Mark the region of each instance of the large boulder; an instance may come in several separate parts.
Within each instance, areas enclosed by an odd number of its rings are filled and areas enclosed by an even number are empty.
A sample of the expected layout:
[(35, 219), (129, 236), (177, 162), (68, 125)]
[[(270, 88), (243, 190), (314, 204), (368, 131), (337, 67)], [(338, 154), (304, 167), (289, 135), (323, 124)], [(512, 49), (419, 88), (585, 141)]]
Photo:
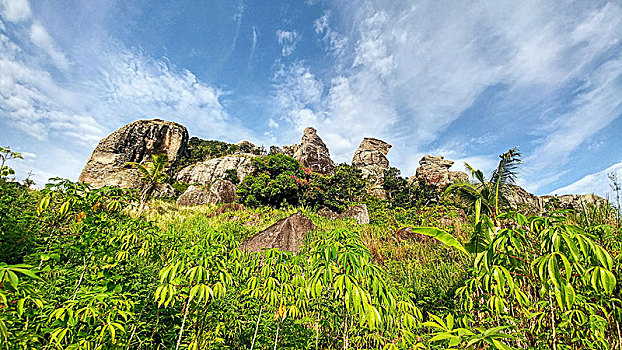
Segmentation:
[(89, 183), (94, 187), (112, 186), (128, 188), (140, 188), (140, 176), (138, 172), (132, 170), (128, 162), (134, 162), (141, 163), (151, 161), (152, 155), (167, 154), (169, 161), (169, 169), (176, 163), (185, 151), (189, 136), (186, 128), (179, 124), (158, 119), (140, 120), (127, 124), (100, 141), (88, 160), (79, 177), (80, 182)]
[(217, 180), (207, 188), (203, 186), (191, 185), (177, 200), (177, 204), (183, 206), (193, 206), (214, 203), (214, 204), (231, 203), (235, 202), (237, 199), (236, 186), (229, 181), (223, 180)]
[(385, 198), (385, 194), (382, 185), (384, 177), (384, 171), (390, 169), (389, 161), (386, 156), (392, 146), (389, 144), (381, 140), (373, 138), (365, 138), (363, 140), (353, 155), (352, 164), (355, 167), (361, 170), (363, 177), (369, 180), (373, 187), (368, 188), (369, 192), (381, 198)]
[(370, 221), (368, 210), (366, 204), (360, 204), (358, 205), (350, 206), (343, 212), (339, 214), (334, 212), (328, 208), (324, 207), (318, 211), (318, 215), (331, 219), (355, 219), (359, 225), (368, 224)]
[(265, 230), (242, 242), (240, 249), (251, 252), (256, 252), (265, 249), (276, 248), (283, 251), (288, 251), (298, 253), (304, 242), (304, 239), (307, 233), (313, 230), (315, 226), (312, 221), (301, 213), (296, 213), (289, 217), (278, 221)]
[(444, 159), (444, 156), (436, 156), (426, 155), (419, 160), (420, 165), (416, 170), (415, 178), (410, 180), (422, 180), (429, 184), (437, 186), (441, 190), (453, 183), (463, 181), (468, 181), (469, 176), (465, 173), (460, 171), (451, 171), (449, 170), (454, 163), (453, 161)]
[(330, 157), (330, 153), (326, 145), (318, 135), (316, 129), (308, 126), (304, 131), (301, 142), (298, 148), (295, 150), (293, 158), (299, 161), (303, 167), (308, 168), (312, 171), (324, 175), (333, 175), (336, 166)]
[(252, 162), (252, 158), (257, 156), (250, 154), (235, 154), (217, 158), (211, 159), (188, 166), (182, 169), (177, 176), (177, 181), (192, 184), (210, 185), (216, 180), (225, 178), (227, 170), (232, 169), (236, 170), (238, 178), (241, 181), (255, 170)]

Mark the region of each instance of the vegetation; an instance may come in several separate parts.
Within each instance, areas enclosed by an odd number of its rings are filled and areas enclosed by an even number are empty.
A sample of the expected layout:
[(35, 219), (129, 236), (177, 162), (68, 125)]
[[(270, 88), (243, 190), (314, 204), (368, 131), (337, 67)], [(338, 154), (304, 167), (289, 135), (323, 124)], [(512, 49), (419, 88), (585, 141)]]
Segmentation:
[(324, 176), (314, 173), (304, 168), (294, 159), (283, 154), (274, 154), (263, 157), (254, 158), (253, 163), (256, 170), (252, 175), (245, 177), (237, 190), (242, 204), (252, 207), (264, 205), (280, 208), (288, 206), (298, 206), (303, 205), (307, 207), (317, 209), (324, 206), (339, 212), (345, 210), (347, 206), (361, 200), (364, 195), (365, 182), (360, 170), (346, 164), (338, 165), (333, 176)]
[[(620, 285), (622, 240), (615, 210), (608, 207), (584, 207), (582, 211), (559, 210), (528, 217), (503, 205), (501, 195), (515, 175), (516, 154), (500, 160), (500, 166), (490, 179), (478, 176), (469, 217), (445, 199), (432, 202), (393, 171), (384, 178), (389, 201), (365, 196), (359, 171), (343, 164), (333, 176), (321, 176), (307, 171), (290, 158), (280, 154), (256, 158), (257, 171), (240, 183), (240, 197), (246, 209), (214, 215), (217, 206), (179, 207), (173, 203), (153, 199), (147, 208), (140, 210), (141, 196), (132, 191), (109, 188), (93, 189), (86, 185), (55, 178), (42, 190), (32, 190), (12, 180), (0, 180), (0, 349), (430, 349), (616, 349), (622, 347)], [(238, 249), (240, 243), (277, 221), (300, 211), (316, 224), (298, 255), (273, 249), (252, 254)], [(370, 210), (370, 224), (360, 225), (349, 219), (331, 220), (318, 215), (314, 208), (327, 204), (335, 208), (363, 200)], [(398, 236), (397, 230), (411, 227), (410, 237)], [(470, 187), (454, 186), (456, 198)]]
[(178, 163), (178, 168), (180, 169), (186, 166), (199, 162), (228, 155), (234, 154), (238, 152), (245, 153), (250, 153), (258, 155), (262, 155), (266, 153), (264, 147), (255, 147), (254, 149), (248, 144), (242, 144), (238, 145), (214, 140), (205, 140), (195, 137), (191, 137), (188, 143), (188, 151), (180, 159)]
[(165, 169), (168, 162), (168, 158), (166, 154), (152, 155), (152, 161), (142, 164), (134, 162), (128, 163), (139, 171), (141, 175), (141, 180), (143, 183), (140, 193), (140, 209), (142, 210), (146, 202), (156, 188), (157, 184), (163, 182), (167, 176), (165, 172)]

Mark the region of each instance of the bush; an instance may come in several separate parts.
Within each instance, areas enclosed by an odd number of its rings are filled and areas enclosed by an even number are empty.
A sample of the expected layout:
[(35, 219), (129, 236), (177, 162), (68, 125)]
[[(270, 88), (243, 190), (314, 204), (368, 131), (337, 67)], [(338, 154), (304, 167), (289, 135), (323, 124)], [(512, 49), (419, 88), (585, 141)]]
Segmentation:
[(423, 180), (409, 182), (408, 180), (400, 176), (400, 170), (392, 167), (384, 172), (383, 188), (386, 193), (388, 206), (392, 208), (410, 208), (427, 206), (438, 202), (440, 195), (438, 187), (427, 183)]
[(340, 212), (346, 209), (348, 205), (359, 201), (363, 196), (366, 183), (363, 178), (360, 170), (344, 163), (338, 166), (333, 176), (325, 176), (311, 172), (308, 168), (302, 168), (299, 162), (288, 156), (281, 154), (274, 154), (264, 157), (252, 159), (257, 170), (251, 175), (247, 176), (238, 188), (238, 195), (242, 203), (248, 206), (255, 207), (262, 205), (268, 205), (273, 207), (294, 206), (302, 205), (314, 209), (326, 206), (335, 211)]

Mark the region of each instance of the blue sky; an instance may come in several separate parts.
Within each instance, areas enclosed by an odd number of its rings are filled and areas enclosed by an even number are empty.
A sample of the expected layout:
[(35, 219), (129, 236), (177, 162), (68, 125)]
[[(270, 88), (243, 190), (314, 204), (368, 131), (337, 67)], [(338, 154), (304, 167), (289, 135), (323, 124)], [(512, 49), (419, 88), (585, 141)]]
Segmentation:
[(622, 1), (590, 1), (342, 1), (130, 1), (0, 0), (0, 144), (24, 153), (25, 160), (12, 162), (21, 179), (30, 170), (39, 184), (52, 175), (76, 179), (97, 141), (132, 120), (156, 117), (184, 124), (193, 136), (235, 142), (245, 139), (268, 146), (298, 143), (304, 127), (315, 126), (337, 162), (349, 162), (362, 137), (378, 137), (394, 145), (388, 159), (407, 176), (413, 175), (422, 155), (430, 153), (457, 161), (454, 167), (462, 171), (464, 161), (488, 171), (494, 167), (499, 153), (518, 145), (525, 156), (519, 183), (536, 194), (608, 192), (607, 172), (622, 172)]

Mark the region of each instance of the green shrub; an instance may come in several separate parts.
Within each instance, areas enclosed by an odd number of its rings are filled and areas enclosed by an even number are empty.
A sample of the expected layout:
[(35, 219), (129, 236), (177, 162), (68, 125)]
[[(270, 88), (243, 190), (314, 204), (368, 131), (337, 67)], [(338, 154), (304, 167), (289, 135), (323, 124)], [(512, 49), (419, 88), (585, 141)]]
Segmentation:
[(421, 207), (433, 204), (439, 201), (440, 194), (438, 187), (427, 183), (423, 180), (409, 182), (408, 180), (400, 176), (400, 170), (393, 167), (384, 172), (383, 187), (386, 193), (388, 206), (392, 208), (406, 208)]

